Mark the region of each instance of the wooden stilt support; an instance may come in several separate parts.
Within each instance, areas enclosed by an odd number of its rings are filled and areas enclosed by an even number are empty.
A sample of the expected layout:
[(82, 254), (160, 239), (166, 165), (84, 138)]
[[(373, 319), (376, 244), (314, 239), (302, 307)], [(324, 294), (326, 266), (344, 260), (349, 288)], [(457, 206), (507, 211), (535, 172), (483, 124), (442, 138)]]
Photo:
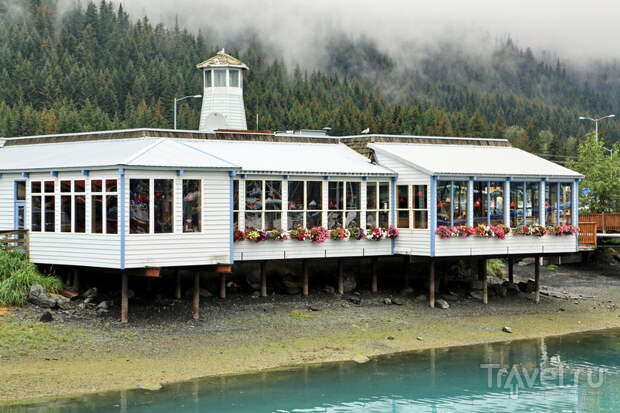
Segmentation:
[(128, 323), (128, 277), (127, 273), (123, 270), (122, 275), (121, 301), (121, 323)]
[(508, 271), (509, 281), (511, 284), (514, 283), (514, 259), (513, 257), (509, 257), (508, 260)]
[(193, 309), (192, 313), (193, 319), (198, 320), (200, 313), (200, 274), (197, 270), (194, 274), (194, 278), (193, 299)]
[(80, 283), (79, 274), (78, 270), (74, 270), (73, 275), (73, 289), (77, 292), (79, 292), (80, 287)]
[(371, 291), (374, 295), (378, 293), (378, 285), (377, 264), (377, 259), (378, 258), (374, 257), (371, 262), (371, 274), (372, 280), (371, 287)]
[(340, 295), (344, 295), (344, 277), (343, 260), (339, 258), (338, 263), (338, 292)]
[(534, 261), (535, 277), (535, 302), (538, 303), (540, 302), (540, 260), (537, 256)]
[(261, 275), (261, 297), (266, 297), (267, 295), (267, 275), (266, 271), (267, 267), (267, 263), (266, 261), (262, 261), (260, 265)]
[(483, 285), (483, 302), (484, 304), (488, 304), (488, 285), (487, 280), (486, 261), (485, 259), (481, 259), (480, 261), (479, 259), (479, 276), (482, 281)]
[(219, 294), (221, 299), (225, 299), (226, 297), (226, 274), (224, 273), (223, 272), (220, 276), (220, 292)]
[(432, 309), (433, 308), (435, 307), (435, 264), (434, 260), (431, 260), (429, 266), (429, 305)]
[(409, 256), (405, 256), (403, 260), (403, 288), (409, 288)]
[(302, 262), (303, 280), (303, 295), (308, 297), (309, 293), (309, 279), (308, 264), (307, 260), (303, 260)]
[(182, 292), (181, 289), (181, 280), (180, 271), (178, 270), (176, 270), (176, 280), (175, 295), (175, 299), (181, 299)]

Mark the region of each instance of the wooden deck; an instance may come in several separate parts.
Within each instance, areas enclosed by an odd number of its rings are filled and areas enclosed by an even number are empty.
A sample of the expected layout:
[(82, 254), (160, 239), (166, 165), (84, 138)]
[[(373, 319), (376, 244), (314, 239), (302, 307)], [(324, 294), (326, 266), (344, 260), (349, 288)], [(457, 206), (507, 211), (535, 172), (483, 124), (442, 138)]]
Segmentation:
[(30, 245), (29, 240), (29, 234), (27, 230), (12, 230), (8, 231), (0, 231), (0, 249), (13, 250), (23, 251), (28, 254)]
[(581, 223), (595, 223), (597, 227), (598, 232), (606, 233), (609, 231), (620, 231), (620, 213), (602, 213), (600, 214), (580, 214), (579, 216), (580, 228), (583, 224)]

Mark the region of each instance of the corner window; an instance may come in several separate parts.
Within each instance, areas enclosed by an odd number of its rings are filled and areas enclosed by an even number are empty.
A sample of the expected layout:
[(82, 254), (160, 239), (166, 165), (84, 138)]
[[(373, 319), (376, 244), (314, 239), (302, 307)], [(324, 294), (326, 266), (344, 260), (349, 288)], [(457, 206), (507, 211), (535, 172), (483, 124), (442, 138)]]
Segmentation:
[(238, 70), (230, 70), (229, 73), (230, 87), (239, 87), (240, 81), (240, 71)]
[(201, 180), (183, 180), (183, 232), (201, 232), (202, 199), (201, 192)]

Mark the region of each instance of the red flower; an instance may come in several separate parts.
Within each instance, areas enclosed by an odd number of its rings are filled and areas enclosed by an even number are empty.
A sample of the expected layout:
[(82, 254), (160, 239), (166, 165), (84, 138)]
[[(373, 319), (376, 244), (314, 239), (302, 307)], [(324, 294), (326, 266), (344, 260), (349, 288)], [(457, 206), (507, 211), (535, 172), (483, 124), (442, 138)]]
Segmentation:
[(515, 207), (516, 205), (516, 201), (515, 203), (514, 201), (510, 203), (511, 208), (512, 207)]

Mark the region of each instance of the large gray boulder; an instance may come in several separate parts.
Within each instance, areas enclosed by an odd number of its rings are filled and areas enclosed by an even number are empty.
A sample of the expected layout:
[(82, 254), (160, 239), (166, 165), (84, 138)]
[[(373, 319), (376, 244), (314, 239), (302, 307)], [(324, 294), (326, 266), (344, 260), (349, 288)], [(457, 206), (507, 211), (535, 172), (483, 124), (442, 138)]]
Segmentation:
[(31, 286), (28, 296), (28, 301), (37, 306), (43, 308), (54, 308), (57, 304), (57, 300), (49, 296), (45, 288), (38, 284), (36, 284)]

